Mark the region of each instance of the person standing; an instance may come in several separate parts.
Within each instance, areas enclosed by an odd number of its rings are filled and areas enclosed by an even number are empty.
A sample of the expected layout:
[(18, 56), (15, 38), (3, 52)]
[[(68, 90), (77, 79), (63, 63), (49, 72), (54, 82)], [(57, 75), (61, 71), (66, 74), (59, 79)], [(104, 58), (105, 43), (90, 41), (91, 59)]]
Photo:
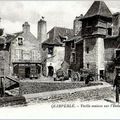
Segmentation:
[(0, 97), (3, 97), (4, 95), (4, 90), (3, 81), (1, 77), (0, 80)]
[(114, 81), (113, 87), (116, 87), (116, 102), (120, 103), (119, 102), (119, 96), (120, 84), (120, 73), (117, 73), (117, 74)]

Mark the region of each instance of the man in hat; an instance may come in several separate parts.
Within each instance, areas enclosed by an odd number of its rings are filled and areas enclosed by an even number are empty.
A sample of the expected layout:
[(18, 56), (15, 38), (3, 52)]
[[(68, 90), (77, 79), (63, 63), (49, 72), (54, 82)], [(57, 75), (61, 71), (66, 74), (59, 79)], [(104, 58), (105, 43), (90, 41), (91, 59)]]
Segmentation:
[(4, 90), (2, 78), (0, 78), (0, 97), (3, 97), (4, 95)]
[(114, 81), (113, 87), (116, 87), (116, 102), (120, 103), (119, 102), (119, 96), (120, 84), (120, 73), (117, 73)]

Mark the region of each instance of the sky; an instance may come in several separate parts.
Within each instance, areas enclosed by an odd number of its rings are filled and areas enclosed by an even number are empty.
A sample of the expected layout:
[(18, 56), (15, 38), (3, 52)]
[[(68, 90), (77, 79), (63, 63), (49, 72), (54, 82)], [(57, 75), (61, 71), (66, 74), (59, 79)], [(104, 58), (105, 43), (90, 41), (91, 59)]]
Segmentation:
[[(80, 14), (85, 14), (91, 5), (92, 5), (93, 1), (0, 1), (0, 17), (2, 18), (1, 21), (1, 25), (4, 29), (6, 34), (7, 33), (12, 33), (22, 31), (22, 24), (26, 21), (28, 21), (30, 25), (31, 29), (31, 31), (36, 37), (37, 33), (37, 22), (40, 20), (41, 16), (44, 16), (46, 21), (47, 21), (47, 32), (55, 26), (62, 27), (73, 28), (73, 20), (74, 20), (76, 16), (80, 16)], [(119, 12), (120, 12), (120, 1), (105, 1), (105, 2), (109, 8), (112, 13)]]

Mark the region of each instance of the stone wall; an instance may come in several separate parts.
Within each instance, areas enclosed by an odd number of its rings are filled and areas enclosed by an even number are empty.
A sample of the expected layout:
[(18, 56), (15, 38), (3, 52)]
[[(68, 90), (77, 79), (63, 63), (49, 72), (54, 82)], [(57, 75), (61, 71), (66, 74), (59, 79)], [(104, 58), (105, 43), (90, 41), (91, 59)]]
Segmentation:
[(64, 90), (54, 91), (48, 92), (44, 92), (44, 94), (42, 93), (29, 94), (23, 95), (26, 99), (26, 100), (28, 103), (35, 102), (42, 102), (40, 101), (44, 102), (47, 101), (45, 102), (52, 101), (60, 101), (58, 100), (63, 101), (73, 100), (77, 100), (79, 99), (81, 101), (96, 100), (98, 100), (112, 97), (113, 99), (114, 95), (114, 92), (112, 90), (110, 85), (105, 83), (104, 85), (95, 86), (89, 87), (79, 88)]
[[(28, 28), (26, 27), (24, 28), (23, 26), (23, 32), (19, 33), (17, 37), (12, 41), (11, 46), (10, 61), (11, 61), (10, 63), (11, 75), (15, 74), (14, 73), (13, 67), (14, 69), (14, 67), (12, 63), (15, 62), (27, 62), (25, 61), (34, 62), (40, 62), (41, 60), (41, 54), (40, 49), (39, 40), (37, 40), (37, 38), (30, 32), (30, 28), (29, 27), (31, 26), (27, 25), (29, 26)], [(21, 38), (22, 40), (22, 44), (19, 44), (19, 40), (17, 39)]]
[(10, 96), (12, 97), (1, 97), (0, 100), (0, 107), (10, 106), (17, 105), (22, 105), (26, 104), (26, 102), (25, 97), (21, 96), (14, 96), (16, 97)]
[(83, 17), (82, 13), (81, 16), (76, 16), (75, 20), (73, 22), (73, 27), (74, 35), (76, 35), (81, 31), (82, 25), (82, 21), (79, 20)]
[(65, 45), (65, 61), (70, 64), (70, 60), (71, 50), (71, 42), (66, 42)]
[[(89, 64), (89, 69), (96, 69), (97, 55), (97, 40), (95, 38), (91, 38), (89, 39), (85, 39), (84, 42), (84, 68), (86, 69), (87, 68), (87, 64)], [(87, 47), (89, 49), (89, 53), (87, 53)]]
[(90, 69), (97, 73), (98, 74), (100, 74), (100, 70), (104, 70), (105, 69), (104, 66), (104, 39), (99, 37), (100, 38), (88, 38), (84, 40), (84, 68), (86, 69)]
[(75, 50), (76, 58), (76, 62), (75, 63), (71, 63), (70, 65), (70, 69), (74, 70), (75, 71), (80, 71), (80, 68), (83, 68), (83, 41), (80, 42), (74, 45), (76, 46), (74, 52)]
[[(66, 42), (65, 49), (65, 61), (70, 64), (70, 68), (68, 69), (71, 69), (75, 71), (80, 71), (80, 68), (83, 68), (83, 41), (82, 41), (78, 43), (75, 43), (75, 47), (72, 51), (71, 44), (71, 42)], [(70, 60), (71, 52), (75, 52), (76, 56), (75, 54), (76, 58), (76, 62), (74, 63), (70, 63)]]
[(104, 54), (105, 58), (105, 69), (106, 67), (105, 71), (106, 69), (105, 73), (106, 77), (106, 81), (111, 82), (109, 83), (113, 83), (114, 77), (115, 79), (115, 75), (114, 66), (115, 68), (113, 61), (113, 60), (115, 57), (115, 50), (117, 47), (119, 43), (117, 40), (117, 38), (114, 38), (110, 39), (106, 39), (104, 40), (105, 52), (105, 56)]
[(114, 39), (106, 39), (104, 40), (105, 50), (105, 61), (111, 61), (114, 56), (114, 53), (115, 47), (116, 49), (119, 43), (117, 40), (117, 38), (112, 38)]
[(116, 12), (118, 13), (113, 14), (113, 19), (112, 17), (113, 25), (113, 35), (119, 35), (120, 30), (119, 32), (120, 28), (119, 30), (120, 26), (120, 13)]
[(3, 45), (0, 45), (0, 75), (9, 75), (10, 70), (9, 67), (9, 62), (10, 64), (9, 58), (10, 54), (9, 56), (9, 46), (7, 43), (6, 49), (3, 49)]
[[(20, 86), (19, 91), (20, 89), (20, 95), (33, 93), (37, 93), (49, 91), (54, 91), (61, 90), (70, 89), (77, 88), (86, 87), (85, 83), (83, 82), (62, 82), (58, 81), (54, 82), (56, 81), (51, 82), (53, 81), (49, 82), (34, 81), (20, 81)], [(90, 86), (100, 85), (102, 83), (90, 83)]]
[(51, 66), (54, 68), (54, 72), (55, 74), (57, 70), (61, 68), (61, 64), (62, 64), (64, 60), (65, 48), (64, 46), (54, 46), (54, 49), (53, 56), (49, 56), (51, 57), (47, 59), (46, 63), (47, 71), (47, 76), (48, 74), (48, 67)]

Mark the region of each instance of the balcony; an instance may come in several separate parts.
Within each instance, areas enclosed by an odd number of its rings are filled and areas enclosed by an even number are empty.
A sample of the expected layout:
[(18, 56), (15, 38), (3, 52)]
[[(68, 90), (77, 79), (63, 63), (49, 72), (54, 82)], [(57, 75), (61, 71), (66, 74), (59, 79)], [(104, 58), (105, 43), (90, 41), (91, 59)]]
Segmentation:
[(13, 62), (11, 63), (41, 63), (41, 60), (27, 60), (19, 59), (15, 59), (11, 61)]

